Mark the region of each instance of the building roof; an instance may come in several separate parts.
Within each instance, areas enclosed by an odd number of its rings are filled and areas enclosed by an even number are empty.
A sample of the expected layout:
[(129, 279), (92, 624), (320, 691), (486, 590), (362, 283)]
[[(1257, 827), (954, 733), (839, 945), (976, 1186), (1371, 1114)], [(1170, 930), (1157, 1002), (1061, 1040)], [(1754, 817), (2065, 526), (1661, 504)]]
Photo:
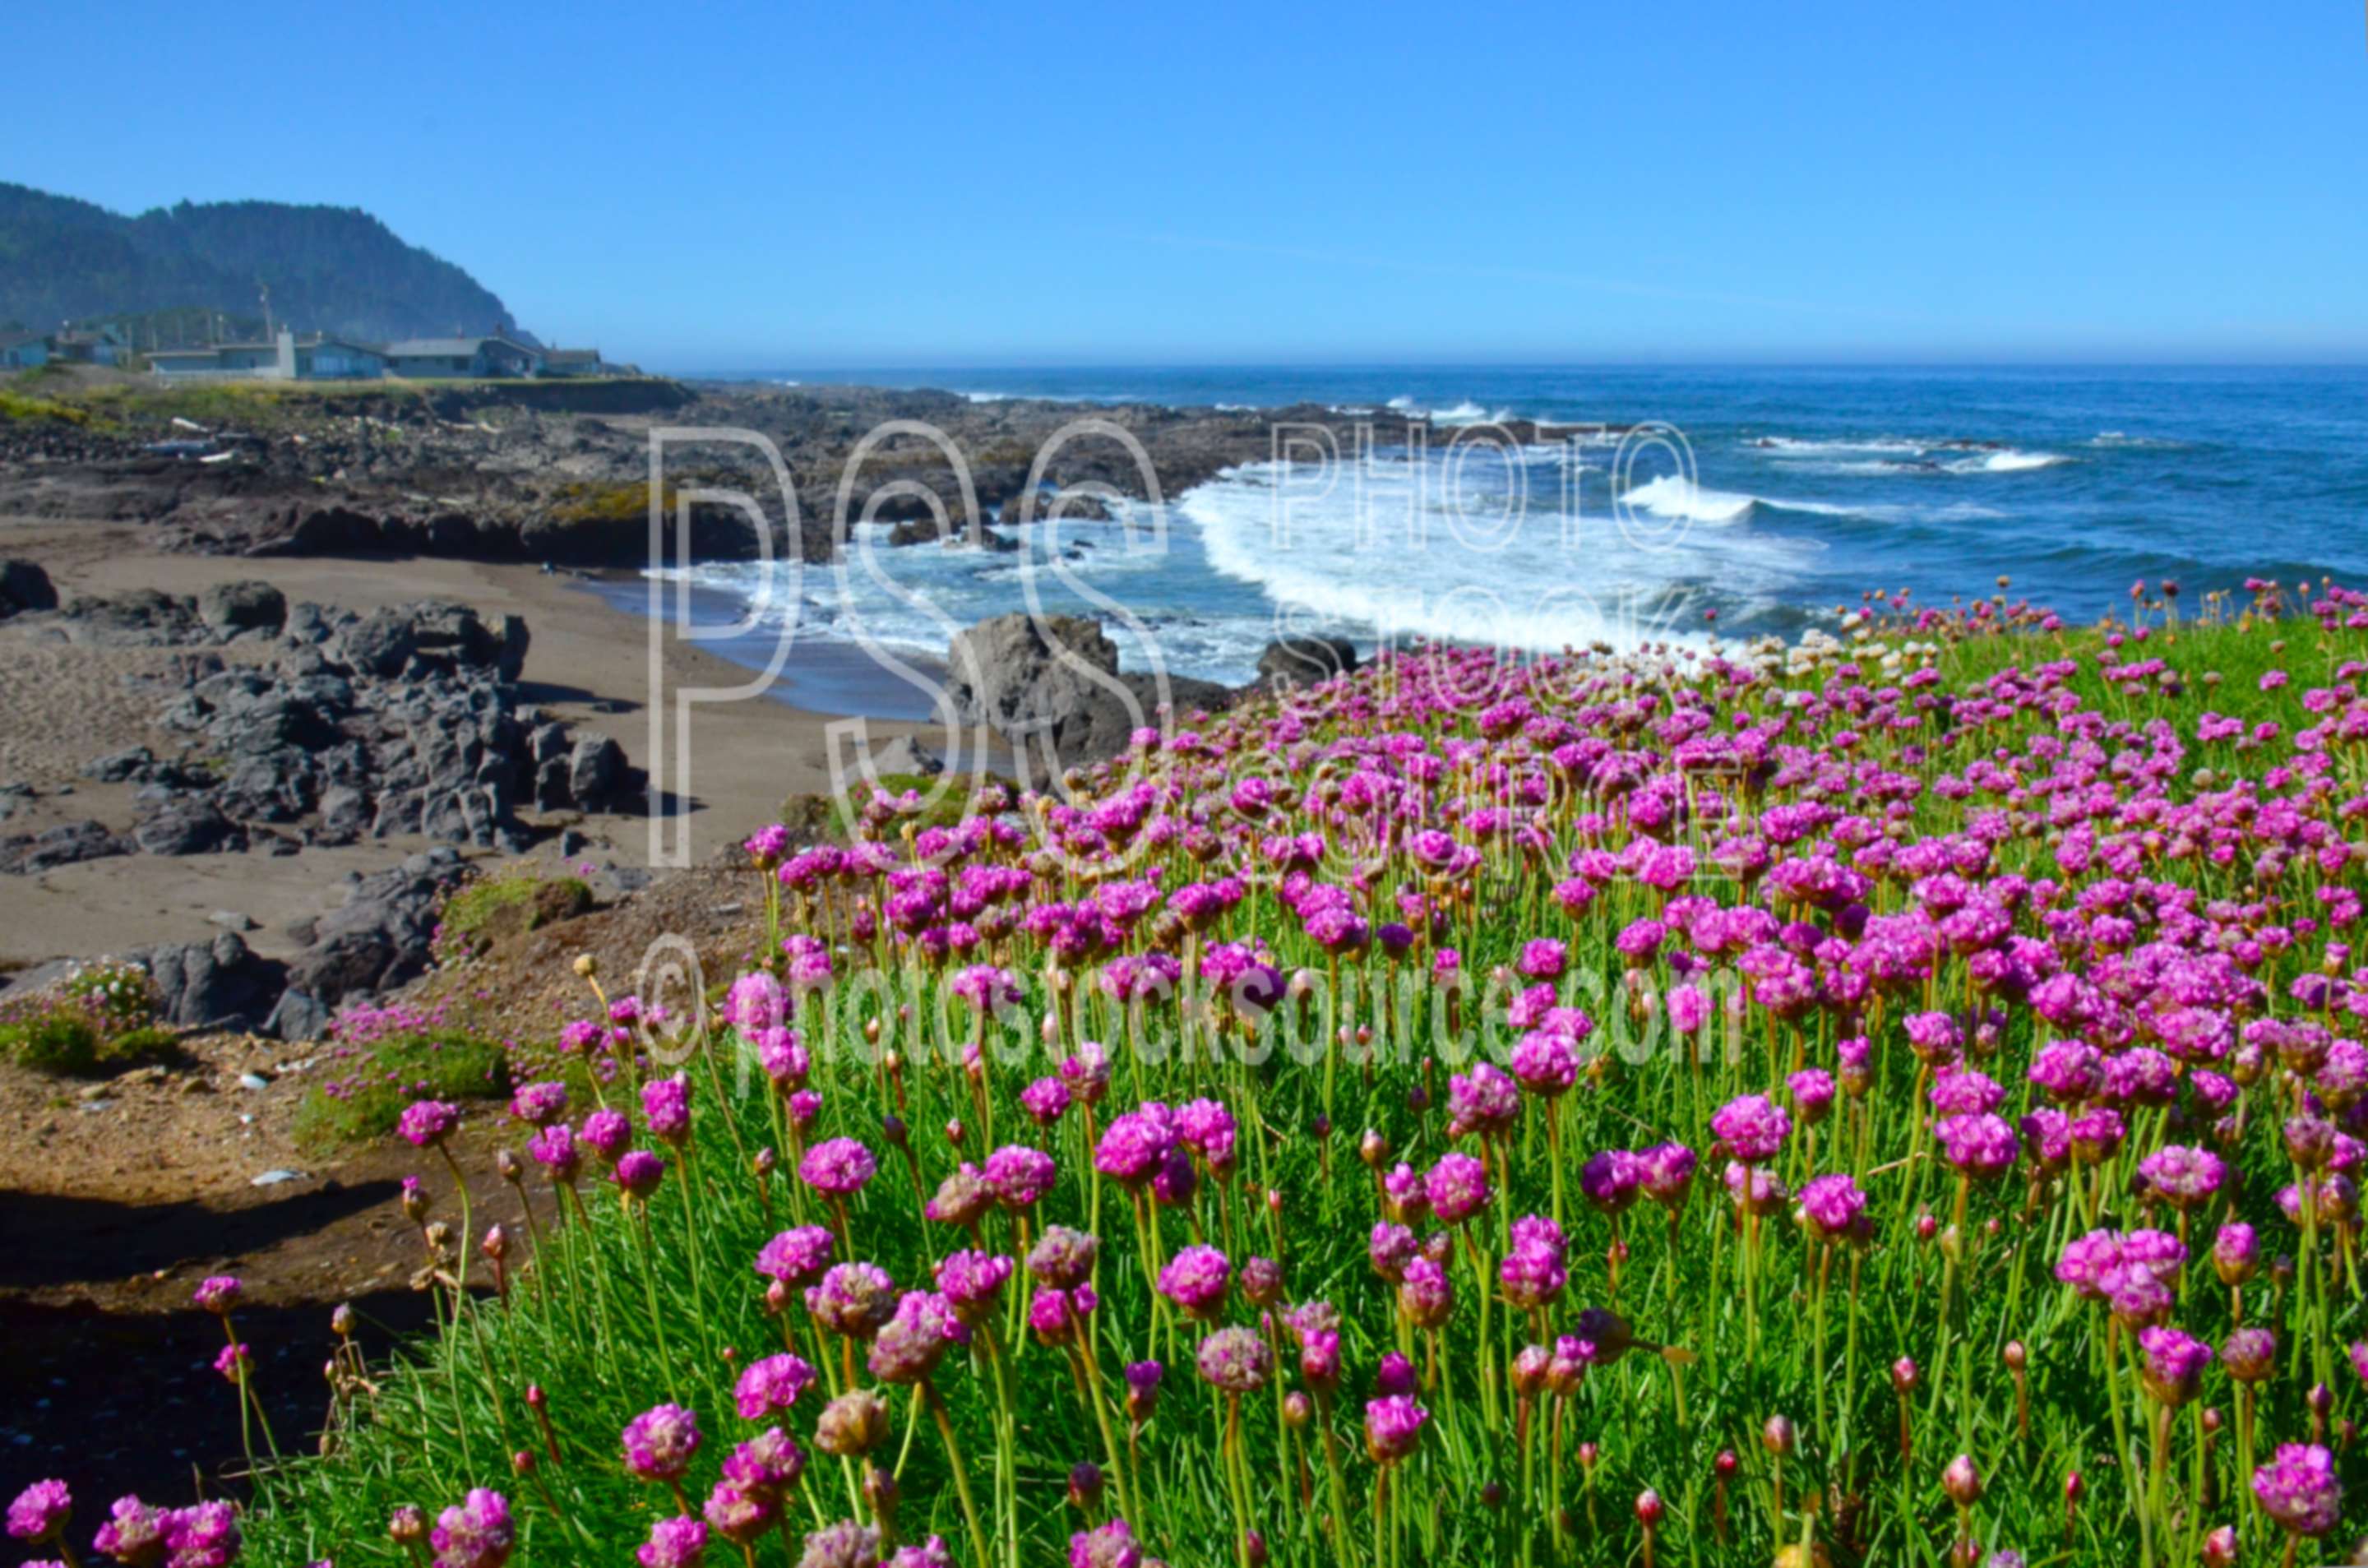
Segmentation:
[(382, 351), (391, 357), (427, 357), (466, 358), (473, 356), (487, 339), (476, 336), (466, 337), (426, 338), (401, 340), (388, 344)]
[(382, 351), (391, 357), (438, 357), (463, 358), (472, 356), (487, 346), (506, 347), (517, 352), (540, 356), (542, 352), (497, 335), (403, 340), (388, 344)]
[(598, 363), (600, 358), (599, 351), (596, 349), (572, 349), (552, 348), (543, 351), (543, 357), (548, 363)]
[(271, 343), (250, 342), (246, 343), (227, 343), (202, 347), (151, 350), (144, 356), (149, 358), (194, 358), (214, 357), (226, 352), (276, 353), (277, 346)]
[(13, 333), (0, 333), (0, 348), (13, 348), (30, 342), (47, 342), (47, 335), (38, 332), (17, 332)]

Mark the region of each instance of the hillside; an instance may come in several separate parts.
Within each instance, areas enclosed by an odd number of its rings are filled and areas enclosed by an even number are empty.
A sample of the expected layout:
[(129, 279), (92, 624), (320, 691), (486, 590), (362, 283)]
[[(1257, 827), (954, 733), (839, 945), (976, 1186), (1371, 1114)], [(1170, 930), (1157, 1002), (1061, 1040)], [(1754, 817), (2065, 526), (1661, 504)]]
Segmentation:
[(258, 285), (268, 286), (274, 319), (302, 329), (383, 340), (515, 324), (504, 302), (459, 267), (404, 241), (376, 218), (357, 209), (256, 201), (175, 205), (128, 217), (78, 199), (0, 182), (0, 319), (44, 328), (62, 322), (177, 309), (212, 310), (245, 318), (258, 315)]

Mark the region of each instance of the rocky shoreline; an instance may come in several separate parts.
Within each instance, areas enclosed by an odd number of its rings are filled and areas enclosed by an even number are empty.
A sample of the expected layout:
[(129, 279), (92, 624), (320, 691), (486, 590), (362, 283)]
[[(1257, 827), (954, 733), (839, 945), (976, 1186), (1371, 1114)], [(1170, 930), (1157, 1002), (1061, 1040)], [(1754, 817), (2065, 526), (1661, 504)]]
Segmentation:
[[(161, 393), (107, 422), (0, 425), (0, 515), (137, 523), (155, 529), (160, 549), (257, 556), (416, 555), (578, 566), (639, 567), (646, 563), (651, 432), (691, 428), (756, 432), (778, 451), (798, 498), (794, 526), (785, 515), (768, 457), (729, 437), (670, 444), (668, 479), (674, 487), (731, 486), (761, 500), (773, 551), (815, 562), (830, 560), (844, 528), (882, 527), (891, 544), (916, 544), (948, 534), (987, 543), (989, 523), (1051, 504), (1029, 493), (1033, 461), (1057, 433), (1085, 418), (1136, 442), (1149, 471), (1109, 433), (1081, 435), (1060, 445), (1042, 472), (1071, 521), (1107, 517), (1100, 495), (1172, 498), (1233, 466), (1274, 458), (1276, 426), (1290, 425), (1352, 449), (1361, 426), (1384, 446), (1429, 432), (1427, 421), (1385, 410), (1347, 414), (1317, 403), (1256, 411), (1012, 399), (981, 403), (951, 392), (848, 387), (791, 388), (629, 382), (596, 412), (495, 393), (276, 398), (233, 417), (190, 418)], [(688, 551), (693, 560), (752, 560), (768, 545), (744, 510), (706, 504), (689, 508)], [(943, 433), (968, 470), (967, 492), (941, 447), (916, 434), (867, 444), (868, 434), (891, 420), (920, 421)], [(1502, 428), (1516, 442), (1552, 434), (1517, 421)], [(664, 526), (672, 550), (681, 525), (671, 507)]]
[[(1136, 437), (1154, 464), (1147, 476), (1107, 437), (1074, 446), (1047, 472), (1066, 494), (1030, 493), (1024, 456), (1082, 411), (1073, 404), (851, 388), (682, 388), (654, 381), (587, 411), (497, 396), (260, 402), (254, 431), (201, 423), (161, 401), (127, 419), (0, 424), (0, 512), (70, 539), (84, 528), (129, 535), (152, 564), (113, 592), (61, 594), (40, 559), (0, 559), (0, 625), (12, 643), (70, 661), (137, 653), (148, 663), (113, 678), (155, 737), (77, 757), (78, 784), (114, 790), (118, 810), (78, 812), (74, 785), (0, 778), (0, 876), (30, 881), (113, 859), (296, 856), (386, 844), (384, 859), (344, 873), (343, 901), (323, 913), (217, 912), (215, 935), (165, 941), (133, 928), (108, 949), (0, 977), (19, 996), (104, 955), (144, 969), (171, 1027), (250, 1030), (294, 1041), (315, 1037), (341, 1005), (377, 998), (427, 970), (441, 902), (487, 858), (517, 858), (547, 845), (564, 861), (586, 843), (569, 822), (647, 815), (647, 779), (611, 734), (549, 714), (520, 684), (533, 634), (524, 618), (426, 595), (359, 608), (289, 597), (279, 562), (344, 560), (400, 585), (435, 560), (640, 566), (645, 548), (648, 430), (656, 424), (757, 429), (778, 444), (803, 499), (794, 549), (826, 557), (835, 530), (819, 508), (860, 436), (883, 419), (924, 419), (942, 428), (971, 465), (977, 504), (1003, 519), (1056, 506), (1079, 521), (1110, 517), (1100, 495), (1171, 494), (1230, 465), (1269, 456), (1271, 420), (1325, 424), (1349, 440), (1348, 417), (1316, 407), (1251, 414), (1144, 406), (1088, 411)], [(1039, 783), (1124, 749), (1137, 726), (1220, 710), (1240, 694), (1205, 682), (1120, 670), (1115, 644), (1092, 619), (1000, 615), (960, 632), (946, 653), (956, 718), (994, 736), (1004, 767)], [(938, 515), (913, 488), (955, 489), (940, 449), (905, 440), (862, 463), (849, 509), (896, 544), (1005, 545), (981, 512)], [(1310, 683), (1356, 666), (1355, 649), (1333, 639), (1303, 639), (1269, 647), (1258, 679)], [(743, 559), (760, 546), (743, 513), (711, 507), (692, 514), (694, 559)], [(176, 557), (251, 562), (252, 576), (215, 576), (193, 593), (165, 590)], [(893, 738), (872, 753), (875, 771), (928, 773), (943, 765), (920, 741)], [(742, 448), (738, 459), (686, 472), (683, 481), (762, 487)], [(260, 926), (278, 933), (277, 952), (257, 952), (244, 935)], [(617, 871), (617, 892), (647, 877)]]

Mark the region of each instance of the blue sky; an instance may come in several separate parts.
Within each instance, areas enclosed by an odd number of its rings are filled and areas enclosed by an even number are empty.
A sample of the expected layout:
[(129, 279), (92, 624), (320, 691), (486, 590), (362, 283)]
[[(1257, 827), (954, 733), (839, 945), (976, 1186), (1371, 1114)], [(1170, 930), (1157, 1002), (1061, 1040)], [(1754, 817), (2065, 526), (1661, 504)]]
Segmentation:
[(2356, 6), (2327, 5), (1737, 3), (1553, 6), (1163, 6), (404, 5), (372, 9), (227, 0), (194, 15), (185, 5), (12, 6), (0, 31), (7, 57), (55, 64), (42, 110), (0, 128), (0, 176), (130, 210), (182, 199), (264, 198), (359, 205), (477, 275), (538, 332), (667, 368), (1071, 363), (1645, 359), (2362, 358), (2368, 347), (2368, 45)]

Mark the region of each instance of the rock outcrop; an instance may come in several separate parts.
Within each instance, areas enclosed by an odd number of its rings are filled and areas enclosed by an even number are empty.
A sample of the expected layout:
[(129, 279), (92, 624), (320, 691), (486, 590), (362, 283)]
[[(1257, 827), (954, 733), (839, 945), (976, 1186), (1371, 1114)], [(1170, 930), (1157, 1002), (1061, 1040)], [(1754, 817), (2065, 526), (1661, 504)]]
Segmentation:
[(0, 619), (21, 612), (56, 608), (59, 601), (53, 586), (44, 569), (34, 562), (13, 558), (0, 560)]
[(286, 988), (263, 1025), (265, 1031), (290, 1040), (318, 1038), (339, 1006), (371, 998), (426, 971), (431, 958), (431, 945), (443, 900), (468, 872), (457, 850), (440, 846), (405, 858), (400, 865), (354, 881), (342, 905), (325, 917), (290, 931), (306, 946), (286, 967)]
[(1354, 672), (1359, 666), (1359, 656), (1351, 641), (1341, 637), (1302, 634), (1271, 641), (1262, 652), (1257, 666), (1258, 686), (1308, 686)]
[(1013, 614), (986, 619), (956, 635), (949, 649), (949, 687), (958, 714), (965, 722), (983, 723), (1012, 746), (1025, 777), (1041, 779), (1117, 755), (1126, 748), (1135, 727), (1158, 726), (1163, 703), (1176, 715), (1224, 706), (1234, 694), (1221, 685), (1178, 676), (1120, 671), (1117, 649), (1099, 622), (1087, 618)]
[[(66, 637), (87, 642), (183, 649), (157, 682), (167, 694), (159, 722), (187, 739), (183, 756), (163, 759), (141, 746), (96, 758), (84, 771), (97, 780), (137, 784), (138, 821), (126, 841), (90, 823), (0, 841), (0, 871), (35, 871), (108, 853), (188, 855), (309, 843), (333, 845), (413, 833), (483, 847), (527, 848), (521, 809), (608, 812), (636, 808), (646, 783), (613, 737), (571, 731), (519, 702), (517, 686), (530, 641), (526, 622), (514, 615), (485, 619), (463, 605), (433, 600), (358, 613), (287, 603), (268, 584), (227, 583), (195, 599), (143, 591), (73, 602), (57, 618)], [(213, 648), (259, 640), (275, 643), (267, 661), (232, 664)]]

